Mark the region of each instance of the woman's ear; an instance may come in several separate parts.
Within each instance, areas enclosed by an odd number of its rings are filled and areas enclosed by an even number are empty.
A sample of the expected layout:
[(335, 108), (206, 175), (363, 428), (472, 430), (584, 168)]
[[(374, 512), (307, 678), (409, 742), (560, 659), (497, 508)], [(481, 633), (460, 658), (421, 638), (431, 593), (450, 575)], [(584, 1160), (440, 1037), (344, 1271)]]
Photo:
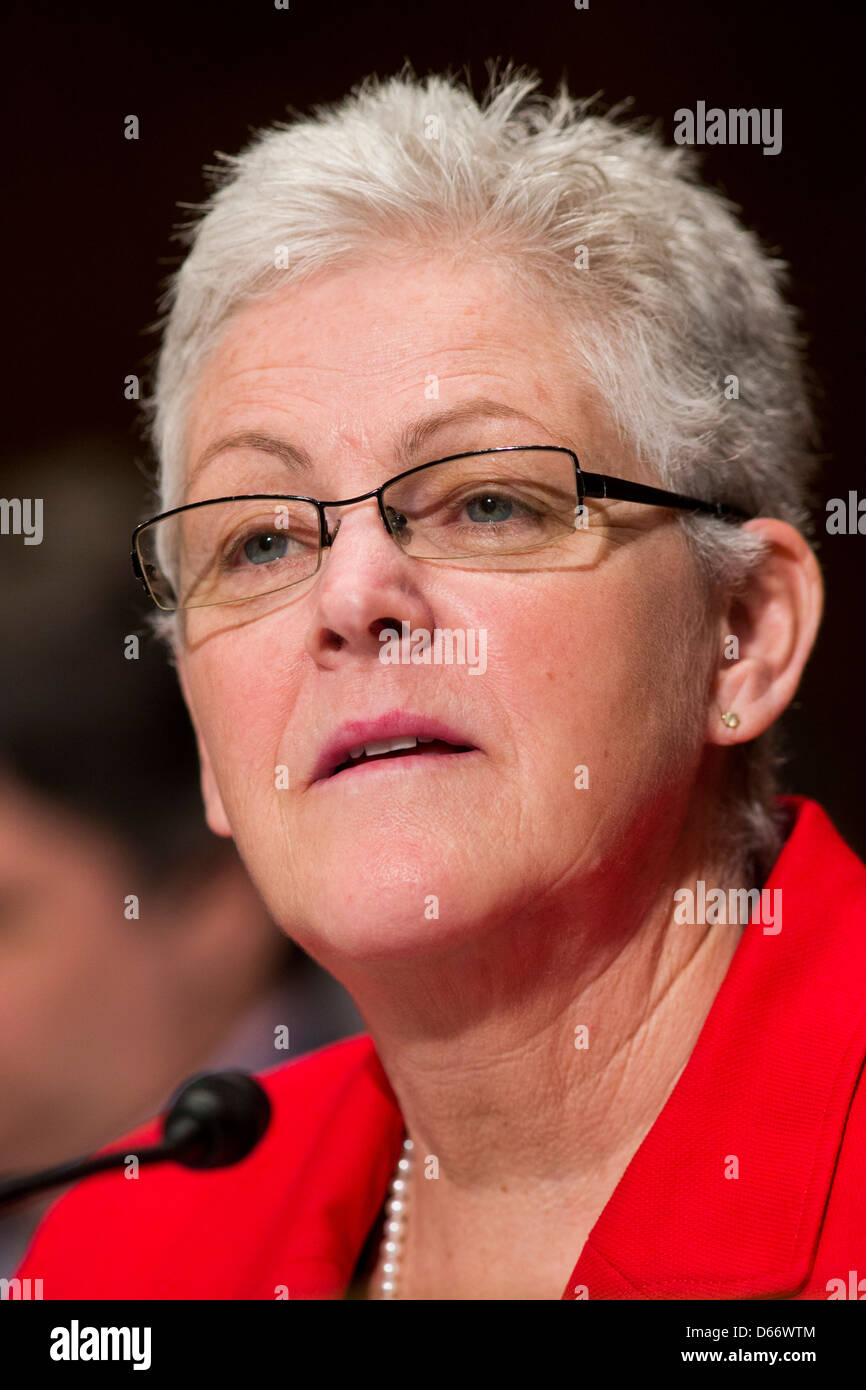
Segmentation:
[[(764, 537), (768, 548), (750, 576), (745, 591), (732, 600), (722, 618), (720, 634), (721, 646), (715, 684), (715, 702), (709, 713), (708, 736), (711, 742), (723, 745), (749, 741), (767, 730), (781, 715), (794, 696), (815, 641), (822, 615), (824, 590), (821, 572), (815, 555), (805, 538), (792, 525), (774, 518), (756, 518), (741, 528)], [(727, 726), (721, 715), (736, 715), (734, 727)]]
[(207, 824), (214, 834), (227, 838), (232, 838), (233, 834), (227, 817), (206, 746), (200, 732), (192, 704), (182, 654), (176, 653), (176, 667), (183, 695), (195, 734), (200, 766), (200, 782)]

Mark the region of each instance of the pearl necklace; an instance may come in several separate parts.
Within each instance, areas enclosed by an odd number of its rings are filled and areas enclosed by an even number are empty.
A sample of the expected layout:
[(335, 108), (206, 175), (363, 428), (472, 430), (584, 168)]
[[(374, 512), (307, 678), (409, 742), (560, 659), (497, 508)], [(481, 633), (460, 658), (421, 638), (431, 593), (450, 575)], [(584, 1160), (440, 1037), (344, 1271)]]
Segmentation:
[(380, 1299), (394, 1299), (398, 1295), (400, 1263), (404, 1245), (409, 1188), (412, 1166), (413, 1141), (406, 1135), (403, 1142), (402, 1151), (394, 1174), (391, 1180), (385, 1208), (386, 1218), (380, 1255), (385, 1257), (379, 1295)]

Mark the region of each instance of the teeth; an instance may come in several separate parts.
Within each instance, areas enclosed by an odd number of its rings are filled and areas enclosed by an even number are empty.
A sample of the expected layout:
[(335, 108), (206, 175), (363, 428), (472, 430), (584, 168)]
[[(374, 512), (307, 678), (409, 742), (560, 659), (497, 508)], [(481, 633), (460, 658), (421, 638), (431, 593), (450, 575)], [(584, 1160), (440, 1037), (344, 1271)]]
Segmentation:
[(432, 742), (432, 739), (417, 739), (413, 736), (404, 736), (391, 739), (368, 743), (349, 750), (349, 756), (353, 759), (359, 759), (362, 755), (375, 756), (403, 749), (414, 748), (418, 742)]

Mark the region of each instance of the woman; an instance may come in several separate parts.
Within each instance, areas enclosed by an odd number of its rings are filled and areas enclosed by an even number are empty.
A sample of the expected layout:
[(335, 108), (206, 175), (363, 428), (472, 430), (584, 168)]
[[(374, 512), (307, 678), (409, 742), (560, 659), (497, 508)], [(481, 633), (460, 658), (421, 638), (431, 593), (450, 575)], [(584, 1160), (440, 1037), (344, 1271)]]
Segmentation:
[(559, 96), (538, 98), (532, 76), (509, 70), (480, 106), (451, 78), (371, 80), (336, 108), (265, 134), (226, 168), (172, 289), (153, 406), (161, 485), (158, 513), (135, 533), (135, 565), (160, 613), (198, 738), (207, 824), (235, 841), (275, 921), (349, 990), (369, 1031), (265, 1074), (276, 1117), (261, 1145), (236, 1168), (200, 1175), (163, 1166), (137, 1185), (109, 1175), (82, 1184), (54, 1207), (19, 1273), (43, 1278), (45, 1297), (822, 1298), (866, 1243), (866, 1208), (855, 1170), (866, 1113), (859, 1077), (866, 1027), (855, 984), (865, 951), (866, 873), (815, 802), (777, 795), (775, 734), (813, 647), (822, 609), (821, 573), (808, 540), (809, 421), (794, 314), (780, 296), (781, 271), (718, 195), (696, 183), (689, 154)]

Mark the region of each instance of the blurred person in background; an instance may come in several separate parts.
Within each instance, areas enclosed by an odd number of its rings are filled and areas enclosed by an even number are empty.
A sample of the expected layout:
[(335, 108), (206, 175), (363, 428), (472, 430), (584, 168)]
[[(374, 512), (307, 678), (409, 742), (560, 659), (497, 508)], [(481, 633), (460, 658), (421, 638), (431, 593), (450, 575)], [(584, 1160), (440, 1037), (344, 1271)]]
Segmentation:
[[(160, 1109), (177, 1086), (193, 1071), (236, 1067), (257, 1071), (357, 1030), (361, 1023), (346, 993), (273, 925), (231, 842), (212, 836), (202, 813), (193, 737), (174, 674), (145, 626), (126, 554), (115, 540), (136, 521), (142, 485), (123, 445), (100, 439), (37, 458), (0, 488), (5, 496), (41, 496), (44, 534), (39, 545), (7, 533), (0, 544), (3, 668), (0, 700), (0, 1175), (46, 1167), (88, 1152)], [(0, 1214), (0, 1276), (11, 1273), (54, 1190)], [(288, 1027), (288, 1049), (278, 1048), (276, 1028)]]

